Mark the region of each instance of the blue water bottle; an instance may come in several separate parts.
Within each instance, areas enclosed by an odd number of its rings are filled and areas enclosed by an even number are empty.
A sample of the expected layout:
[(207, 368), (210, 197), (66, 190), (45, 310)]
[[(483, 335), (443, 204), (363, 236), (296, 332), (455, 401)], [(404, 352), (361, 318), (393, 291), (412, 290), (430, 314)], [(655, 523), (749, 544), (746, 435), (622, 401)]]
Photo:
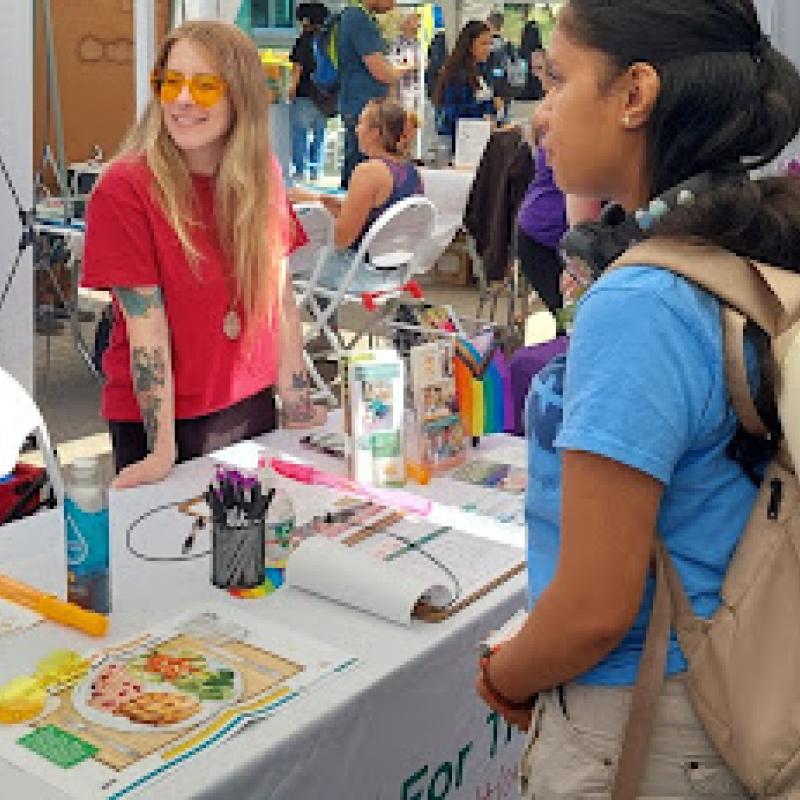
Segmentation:
[(110, 612), (109, 527), (109, 515), (106, 488), (98, 460), (94, 458), (77, 458), (72, 464), (68, 474), (68, 482), (65, 488), (64, 515), (68, 573), (67, 600), (84, 608), (106, 614)]

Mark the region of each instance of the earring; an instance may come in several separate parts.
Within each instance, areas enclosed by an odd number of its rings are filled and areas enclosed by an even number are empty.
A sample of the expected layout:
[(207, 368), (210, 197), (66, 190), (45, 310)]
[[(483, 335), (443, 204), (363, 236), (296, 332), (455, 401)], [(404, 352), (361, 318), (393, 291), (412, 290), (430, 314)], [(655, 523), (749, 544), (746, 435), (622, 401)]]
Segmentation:
[(630, 115), (626, 114), (623, 118), (623, 125), (628, 129), (631, 125), (631, 119)]

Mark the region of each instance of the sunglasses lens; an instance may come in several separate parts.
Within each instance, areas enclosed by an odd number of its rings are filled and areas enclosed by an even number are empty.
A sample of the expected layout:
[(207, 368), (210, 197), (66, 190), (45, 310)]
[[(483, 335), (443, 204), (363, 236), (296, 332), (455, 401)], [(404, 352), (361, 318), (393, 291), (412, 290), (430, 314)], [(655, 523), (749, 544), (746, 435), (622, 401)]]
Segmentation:
[(217, 103), (220, 99), (222, 95), (224, 87), (222, 80), (218, 77), (213, 75), (197, 75), (192, 78), (190, 85), (190, 90), (192, 97), (197, 104), (205, 108), (209, 108)]
[(160, 96), (162, 101), (167, 102), (173, 102), (180, 94), (185, 83), (185, 79), (182, 73), (175, 71), (166, 71), (163, 75), (160, 82)]

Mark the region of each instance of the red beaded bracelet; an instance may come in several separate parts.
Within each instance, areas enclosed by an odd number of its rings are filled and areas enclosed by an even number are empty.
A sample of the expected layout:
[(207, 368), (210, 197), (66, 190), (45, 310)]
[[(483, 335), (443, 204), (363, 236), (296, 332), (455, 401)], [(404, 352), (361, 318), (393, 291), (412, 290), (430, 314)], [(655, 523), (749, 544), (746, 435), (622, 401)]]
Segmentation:
[(531, 710), (536, 702), (537, 694), (525, 701), (514, 701), (507, 698), (500, 693), (494, 686), (489, 677), (489, 664), (491, 656), (497, 651), (485, 645), (482, 649), (479, 660), (480, 669), (484, 685), (487, 690), (496, 704), (516, 711)]

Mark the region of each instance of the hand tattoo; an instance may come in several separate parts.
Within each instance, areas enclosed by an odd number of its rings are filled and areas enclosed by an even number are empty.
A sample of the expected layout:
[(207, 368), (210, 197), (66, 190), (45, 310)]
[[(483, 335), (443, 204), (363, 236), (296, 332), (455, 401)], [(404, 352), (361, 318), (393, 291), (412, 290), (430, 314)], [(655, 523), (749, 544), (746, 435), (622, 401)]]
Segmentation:
[(292, 372), (292, 389), (301, 390), (310, 388), (310, 379), (305, 371)]
[(311, 399), (310, 393), (306, 390), (301, 392), (296, 398), (282, 398), (282, 409), (284, 422), (293, 423), (301, 423), (314, 421), (314, 408)]
[(157, 438), (159, 425), (158, 416), (163, 401), (159, 391), (164, 389), (165, 381), (165, 364), (163, 348), (159, 347), (133, 347), (131, 368), (134, 381), (134, 388), (139, 404), (142, 415), (147, 441), (148, 450), (153, 453)]
[(151, 308), (159, 309), (163, 307), (163, 299), (160, 287), (157, 286), (140, 289), (136, 288), (123, 288), (117, 287), (113, 289), (113, 293), (129, 316), (140, 317), (145, 316)]

